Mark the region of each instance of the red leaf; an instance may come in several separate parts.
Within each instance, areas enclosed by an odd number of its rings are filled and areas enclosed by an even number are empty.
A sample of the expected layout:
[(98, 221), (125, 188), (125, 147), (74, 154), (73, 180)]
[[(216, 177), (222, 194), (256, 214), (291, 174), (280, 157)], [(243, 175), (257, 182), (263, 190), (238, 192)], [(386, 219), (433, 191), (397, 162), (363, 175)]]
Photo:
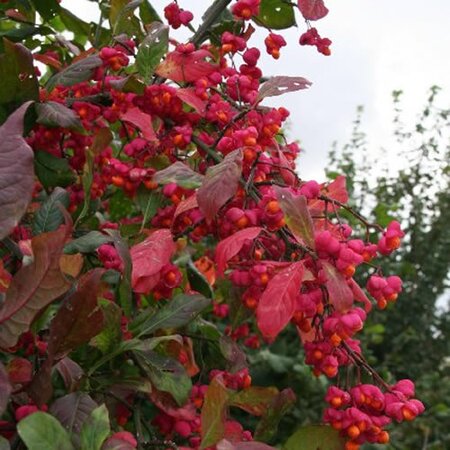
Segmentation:
[(174, 51), (168, 54), (166, 58), (155, 70), (156, 74), (160, 76), (176, 82), (194, 82), (200, 78), (208, 75), (217, 69), (217, 66), (209, 62), (205, 61), (205, 57), (212, 57), (211, 52), (201, 49), (188, 53), (182, 53), (178, 51)]
[(69, 227), (65, 225), (55, 231), (39, 235), (33, 238), (31, 243), (33, 251), (34, 259), (32, 263), (23, 267), (16, 273), (6, 294), (5, 300), (0, 311), (0, 322), (2, 326), (0, 330), (0, 347), (9, 348), (16, 344), (20, 335), (28, 329), (40, 311), (68, 290), (71, 285), (61, 271), (59, 263), (65, 242), (68, 236)]
[(285, 183), (291, 186), (295, 186), (296, 182), (297, 182), (297, 178), (292, 171), (291, 165), (281, 149), (278, 149), (278, 154), (280, 162), (281, 167), (280, 170), (281, 177), (282, 177)]
[(344, 276), (330, 263), (326, 261), (322, 261), (322, 267), (327, 277), (326, 286), (329, 296), (329, 300), (337, 312), (346, 312), (353, 306), (353, 294)]
[(286, 224), (294, 234), (298, 241), (307, 245), (313, 249), (315, 248), (314, 235), (314, 228), (313, 223), (307, 204), (306, 197), (302, 195), (294, 196), (289, 189), (282, 188), (275, 186), (274, 188), (280, 206), (285, 215)]
[(170, 231), (166, 229), (161, 229), (156, 231), (141, 243), (134, 246), (130, 249), (130, 253), (132, 261), (132, 273), (131, 280), (133, 290), (137, 293), (147, 294), (155, 287), (159, 280), (159, 273), (163, 266), (168, 263), (176, 248)]
[(133, 107), (121, 115), (121, 120), (129, 123), (141, 130), (143, 137), (149, 141), (157, 140), (152, 124), (152, 119), (150, 115), (143, 112), (137, 107)]
[(264, 228), (258, 227), (248, 227), (233, 234), (227, 238), (219, 242), (216, 249), (215, 260), (217, 264), (217, 271), (218, 275), (223, 275), (227, 262), (238, 254), (247, 240), (254, 240)]
[(12, 114), (8, 118), (4, 124), (0, 127), (0, 240), (7, 236), (18, 223), (25, 212), (31, 199), (32, 192), (34, 187), (34, 177), (33, 152), (31, 148), (23, 138), (23, 126), (24, 116), (31, 102), (26, 102)]
[(28, 383), (32, 380), (33, 367), (30, 361), (24, 358), (17, 357), (11, 360), (8, 364), (6, 368), (8, 375), (10, 381), (14, 384), (23, 384)]
[(6, 409), (8, 403), (9, 397), (12, 391), (12, 387), (8, 378), (7, 373), (2, 363), (0, 361), (0, 418)]
[(286, 93), (306, 89), (312, 85), (312, 83), (306, 79), (302, 77), (280, 76), (275, 76), (270, 78), (261, 86), (256, 102), (260, 101), (267, 97), (270, 97), (282, 95)]
[(178, 204), (173, 217), (173, 222), (174, 224), (176, 218), (183, 213), (192, 209), (198, 208), (198, 204), (196, 194), (194, 194), (189, 197), (183, 200)]
[(349, 285), (354, 297), (356, 301), (364, 303), (364, 308), (366, 312), (370, 312), (372, 308), (372, 304), (371, 302), (363, 290), (353, 278), (352, 277), (349, 281)]
[(338, 201), (344, 203), (348, 202), (349, 196), (348, 198), (348, 193), (346, 187), (346, 176), (339, 176), (325, 188), (324, 192), (328, 197)]
[(205, 396), (201, 414), (201, 443), (200, 450), (214, 445), (224, 437), (227, 405), (229, 398), (229, 393), (222, 380), (219, 376), (216, 376), (209, 385)]
[(179, 88), (176, 92), (177, 97), (190, 106), (194, 108), (196, 112), (202, 115), (206, 112), (206, 107), (207, 103), (203, 100), (198, 97), (195, 92), (195, 89), (191, 88)]
[(194, 405), (191, 403), (187, 403), (185, 406), (181, 407), (177, 404), (171, 395), (165, 392), (159, 391), (153, 388), (150, 394), (150, 399), (157, 407), (163, 411), (168, 415), (176, 419), (181, 420), (191, 421), (195, 419), (197, 414)]
[(237, 190), (242, 170), (242, 151), (236, 150), (227, 155), (222, 162), (208, 169), (205, 180), (197, 193), (197, 200), (200, 208), (205, 215), (207, 219), (212, 220), (216, 215), (220, 209), (230, 198), (234, 196)]
[(79, 346), (87, 342), (99, 333), (103, 327), (103, 313), (98, 304), (98, 298), (102, 292), (103, 286), (101, 279), (104, 269), (95, 269), (83, 275), (79, 281), (77, 289), (61, 306), (51, 323), (50, 328), (50, 336), (48, 350), (49, 356), (53, 356), (58, 359)]
[(275, 338), (291, 320), (296, 308), (296, 299), (299, 293), (301, 285), (303, 279), (304, 267), (302, 262), (291, 263), (290, 266), (276, 274), (269, 282), (259, 301), (257, 309), (257, 320), (258, 326), (264, 337), (271, 338)]
[(298, 0), (298, 6), (301, 13), (305, 19), (310, 20), (318, 20), (324, 17), (328, 14), (328, 10), (324, 4), (323, 0)]

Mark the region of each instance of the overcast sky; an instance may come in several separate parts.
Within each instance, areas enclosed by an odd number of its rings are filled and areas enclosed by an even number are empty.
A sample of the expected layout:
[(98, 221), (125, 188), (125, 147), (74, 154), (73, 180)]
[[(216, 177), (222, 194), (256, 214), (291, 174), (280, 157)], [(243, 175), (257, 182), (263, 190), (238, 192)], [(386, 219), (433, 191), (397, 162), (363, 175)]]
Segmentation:
[[(344, 144), (349, 136), (357, 105), (365, 105), (364, 127), (372, 144), (387, 146), (389, 152), (389, 132), (392, 120), (391, 91), (399, 88), (405, 92), (404, 105), (410, 116), (419, 111), (424, 103), (428, 88), (435, 83), (445, 89), (440, 99), (444, 106), (450, 106), (450, 34), (449, 30), (450, 0), (329, 0), (325, 2), (330, 10), (328, 16), (316, 24), (321, 35), (332, 39), (332, 55), (327, 58), (310, 47), (299, 47), (298, 38), (305, 29), (304, 22), (299, 22), (299, 28), (281, 31), (289, 46), (282, 49), (280, 61), (274, 62), (269, 55), (264, 55), (261, 65), (265, 75), (297, 75), (307, 77), (314, 85), (307, 91), (302, 91), (275, 98), (272, 104), (285, 106), (291, 111), (290, 138), (299, 138), (305, 151), (299, 163), (300, 175), (305, 179), (324, 179), (323, 170), (328, 152), (334, 140)], [(85, 0), (63, 0), (62, 4), (87, 20), (97, 20), (98, 14), (95, 5)], [(192, 11), (198, 21), (211, 0), (178, 0), (180, 6)], [(267, 33), (263, 30), (253, 40), (253, 45), (263, 48), (262, 41)], [(152, 4), (160, 13), (169, 0), (152, 0)], [(185, 36), (178, 34), (180, 40)]]

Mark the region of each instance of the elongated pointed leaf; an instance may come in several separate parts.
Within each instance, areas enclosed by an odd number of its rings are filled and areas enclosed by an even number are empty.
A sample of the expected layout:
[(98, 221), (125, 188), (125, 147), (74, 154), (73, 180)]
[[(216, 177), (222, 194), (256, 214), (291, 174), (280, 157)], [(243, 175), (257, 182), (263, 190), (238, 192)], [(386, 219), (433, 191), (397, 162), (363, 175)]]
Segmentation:
[(263, 335), (268, 338), (274, 338), (281, 332), (291, 319), (296, 309), (296, 300), (299, 293), (303, 277), (304, 267), (302, 262), (297, 262), (292, 264), (275, 275), (269, 282), (259, 301), (257, 309), (257, 323), (260, 330)]
[(143, 112), (137, 107), (129, 108), (125, 113), (120, 116), (121, 120), (131, 124), (136, 127), (142, 132), (142, 136), (149, 141), (154, 141), (157, 139), (152, 125), (152, 119), (150, 115)]
[(168, 357), (152, 351), (135, 351), (134, 353), (140, 362), (140, 366), (145, 369), (154, 387), (160, 391), (169, 393), (180, 407), (185, 404), (192, 388), (192, 382), (185, 369), (176, 359)]
[(278, 389), (274, 387), (264, 387), (252, 386), (244, 390), (238, 392), (231, 397), (230, 402), (230, 406), (236, 406), (253, 415), (258, 416), (264, 415), (274, 399), (279, 393)]
[(67, 191), (61, 188), (57, 187), (45, 201), (37, 212), (34, 218), (32, 227), (34, 235), (55, 230), (64, 222), (64, 217), (61, 208), (62, 205), (66, 209), (69, 207), (70, 197)]
[(85, 235), (78, 238), (66, 244), (64, 248), (64, 253), (68, 254), (83, 253), (90, 253), (95, 251), (99, 247), (103, 244), (112, 242), (113, 238), (98, 231), (91, 231)]
[(89, 418), (90, 415), (94, 409), (98, 407), (96, 403), (88, 394), (80, 392), (76, 392), (64, 396), (54, 401), (50, 408), (50, 413), (56, 417), (70, 434), (72, 442), (77, 449), (80, 445), (80, 434), (82, 426)]
[(271, 439), (276, 434), (279, 423), (288, 410), (295, 404), (296, 398), (295, 394), (291, 388), (282, 390), (278, 395), (274, 397), (267, 411), (258, 424), (254, 436), (256, 440), (267, 441)]
[(222, 162), (208, 169), (205, 180), (197, 193), (197, 199), (199, 207), (205, 215), (207, 219), (212, 220), (216, 215), (220, 209), (230, 198), (234, 196), (237, 190), (242, 170), (242, 151), (236, 150), (227, 155)]
[(180, 186), (187, 189), (193, 189), (199, 187), (202, 183), (205, 177), (199, 173), (198, 173), (193, 170), (187, 165), (183, 163), (178, 161), (168, 167), (167, 168), (157, 172), (154, 176), (153, 179), (156, 183), (161, 184), (175, 183)]
[(328, 292), (330, 302), (338, 312), (347, 312), (353, 305), (353, 300), (354, 298), (352, 290), (349, 286), (344, 276), (329, 262), (323, 261), (322, 266), (327, 278), (326, 285)]
[(294, 196), (290, 190), (276, 187), (275, 190), (279, 204), (285, 216), (286, 224), (300, 242), (308, 246), (313, 249), (315, 248), (314, 235), (314, 227), (311, 215), (308, 209), (306, 197), (301, 195)]
[(224, 436), (225, 432), (225, 424), (227, 412), (227, 408), (230, 395), (228, 391), (220, 377), (215, 377), (209, 385), (205, 396), (201, 414), (201, 444), (200, 449), (204, 449), (213, 445), (220, 441)]
[(141, 75), (147, 83), (154, 73), (157, 66), (168, 50), (169, 27), (159, 22), (153, 22), (146, 37), (140, 45), (139, 45), (136, 57), (136, 66), (140, 75)]
[(9, 398), (12, 391), (12, 387), (10, 383), (8, 375), (2, 363), (0, 363), (0, 418), (6, 409)]
[(9, 117), (7, 121), (0, 127), (0, 240), (7, 236), (18, 223), (25, 212), (31, 199), (34, 184), (33, 151), (23, 138), (23, 122), (26, 111), (31, 103), (25, 103)]
[(102, 61), (100, 57), (92, 55), (78, 61), (72, 64), (65, 69), (59, 72), (49, 79), (46, 87), (49, 92), (57, 85), (62, 85), (68, 87), (73, 85), (90, 79), (95, 69), (102, 65)]
[(254, 240), (264, 229), (260, 227), (248, 227), (233, 234), (227, 238), (220, 241), (216, 249), (215, 259), (217, 266), (218, 275), (223, 275), (227, 262), (238, 254), (247, 240)]
[(336, 430), (329, 426), (320, 425), (304, 426), (296, 431), (287, 441), (282, 450), (297, 450), (300, 448), (303, 450), (344, 450), (345, 446), (345, 439), (339, 435), (339, 431)]
[(19, 337), (23, 332), (27, 331), (39, 312), (57, 298), (69, 290), (70, 284), (61, 272), (59, 263), (65, 241), (67, 237), (69, 227), (65, 225), (56, 231), (42, 234), (33, 238), (31, 243), (33, 251), (34, 260), (30, 265), (24, 266), (16, 273), (6, 294), (5, 300), (0, 311), (0, 347), (10, 347), (16, 344)]
[(132, 262), (132, 267), (131, 282), (134, 291), (138, 293), (148, 293), (155, 287), (159, 280), (159, 273), (163, 266), (169, 262), (171, 257), (175, 251), (175, 246), (171, 232), (166, 229), (161, 229), (156, 231), (141, 243), (134, 246), (130, 249), (130, 253)]
[(42, 412), (36, 412), (23, 419), (18, 423), (17, 427), (19, 435), (29, 450), (74, 450), (70, 440), (69, 435), (58, 420), (49, 414)]
[(258, 102), (267, 97), (270, 97), (282, 95), (286, 93), (306, 89), (312, 85), (312, 83), (306, 79), (302, 77), (278, 76), (272, 77), (261, 86), (257, 99)]
[(103, 443), (110, 433), (109, 413), (105, 405), (102, 405), (92, 411), (89, 417), (82, 426), (80, 435), (81, 447), (84, 450), (100, 450)]
[(51, 127), (59, 127), (76, 130), (82, 130), (82, 125), (80, 120), (75, 112), (59, 102), (49, 101), (48, 102), (36, 104), (37, 118), (38, 123)]
[(211, 300), (199, 294), (190, 295), (180, 294), (175, 297), (161, 309), (144, 321), (139, 316), (135, 321), (138, 326), (130, 326), (137, 336), (144, 335), (165, 328), (176, 328), (184, 326), (192, 320), (198, 314), (210, 304)]

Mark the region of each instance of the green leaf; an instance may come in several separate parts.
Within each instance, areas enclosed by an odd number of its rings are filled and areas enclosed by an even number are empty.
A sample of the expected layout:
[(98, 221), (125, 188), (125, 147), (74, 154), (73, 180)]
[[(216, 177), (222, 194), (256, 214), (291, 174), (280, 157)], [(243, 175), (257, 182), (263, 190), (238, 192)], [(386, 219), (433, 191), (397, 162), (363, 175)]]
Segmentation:
[(200, 449), (204, 449), (213, 445), (220, 441), (224, 436), (225, 432), (225, 425), (227, 408), (230, 395), (221, 378), (217, 375), (209, 385), (205, 395), (204, 401), (201, 413), (201, 444)]
[(51, 101), (41, 103), (36, 103), (37, 121), (39, 123), (51, 127), (60, 127), (80, 131), (84, 129), (79, 118), (75, 112), (62, 104)]
[(50, 196), (45, 201), (35, 215), (32, 226), (33, 234), (36, 235), (44, 232), (56, 230), (64, 221), (64, 217), (60, 207), (62, 206), (67, 209), (70, 202), (70, 197), (67, 191), (59, 187), (56, 187)]
[(109, 217), (111, 221), (116, 222), (132, 214), (134, 209), (132, 200), (127, 196), (125, 195), (124, 191), (121, 189), (115, 192), (109, 199)]
[(139, 362), (141, 367), (146, 371), (153, 385), (160, 391), (167, 392), (171, 395), (179, 406), (185, 404), (192, 388), (192, 383), (183, 366), (178, 361), (174, 359), (149, 350), (150, 351), (134, 351), (133, 353)]
[(139, 8), (140, 17), (144, 24), (150, 24), (155, 21), (162, 22), (161, 18), (153, 7), (148, 0), (144, 0), (141, 4)]
[(57, 0), (31, 0), (35, 8), (43, 19), (46, 21), (50, 20), (53, 17), (58, 13), (60, 7)]
[(10, 445), (8, 440), (1, 436), (0, 437), (0, 450), (10, 450)]
[(265, 387), (251, 386), (246, 389), (240, 391), (233, 395), (230, 400), (230, 406), (236, 406), (253, 415), (260, 416), (266, 413), (273, 400), (279, 393), (278, 389), (274, 387)]
[(139, 45), (136, 57), (136, 66), (139, 73), (144, 79), (146, 82), (150, 81), (155, 69), (163, 57), (167, 52), (168, 48), (169, 30), (167, 26), (155, 21), (151, 26), (146, 37), (140, 45)]
[(57, 157), (45, 151), (40, 151), (35, 152), (35, 170), (38, 178), (46, 190), (47, 189), (58, 186), (65, 187), (71, 184), (75, 181), (75, 175), (66, 159)]
[(90, 79), (95, 69), (102, 65), (102, 61), (100, 57), (92, 55), (78, 61), (72, 64), (65, 69), (52, 76), (48, 81), (46, 87), (49, 92), (57, 85), (62, 85), (68, 87), (73, 85)]
[(113, 238), (114, 245), (124, 265), (123, 271), (118, 289), (118, 297), (119, 303), (127, 317), (131, 316), (132, 302), (132, 288), (131, 284), (132, 264), (130, 252), (127, 243), (123, 240), (118, 231), (114, 230), (107, 230), (108, 234)]
[(104, 355), (110, 352), (120, 344), (122, 335), (121, 332), (121, 320), (122, 314), (121, 309), (115, 302), (108, 302), (100, 306), (103, 312), (104, 322), (103, 330), (96, 336), (92, 339), (91, 344), (99, 349)]
[(149, 190), (143, 186), (139, 186), (136, 197), (136, 201), (142, 213), (143, 217), (142, 225), (141, 230), (145, 227), (148, 221), (154, 217), (156, 213), (162, 202), (163, 197), (161, 193), (155, 190)]
[[(271, 403), (268, 407), (267, 412), (258, 424), (254, 436), (256, 440), (267, 441), (277, 434), (278, 425), (281, 419), (286, 413), (295, 403), (296, 397), (292, 389), (287, 388), (282, 391), (272, 399)], [(303, 448), (301, 445), (300, 447), (296, 447), (296, 449)]]
[(74, 450), (68, 434), (58, 420), (49, 414), (42, 412), (36, 412), (21, 420), (17, 425), (19, 435), (29, 450)]
[(134, 75), (130, 75), (121, 79), (111, 80), (110, 84), (112, 88), (121, 92), (129, 93), (133, 93), (141, 95), (144, 93), (145, 88), (145, 84)]
[(39, 100), (39, 87), (34, 68), (33, 59), (31, 52), (21, 44), (15, 44), (6, 39), (3, 39), (4, 53), (0, 55), (0, 105), (4, 105), (7, 109), (7, 112), (11, 112), (23, 103), (29, 100)]
[(290, 27), (296, 25), (295, 16), (293, 6), (282, 0), (261, 0), (260, 8), (260, 12), (258, 16), (253, 18), (258, 25), (273, 29), (285, 29)]
[(124, 33), (131, 37), (133, 31), (135, 35), (140, 35), (142, 32), (139, 20), (134, 14), (135, 10), (140, 6), (143, 0), (136, 0), (126, 1), (124, 4), (123, 0), (115, 1), (113, 0), (113, 6), (115, 2), (120, 8), (120, 5), (125, 5), (116, 13), (116, 10), (111, 7), (111, 14), (114, 10), (113, 22), (110, 14), (110, 19), (113, 31), (113, 35), (116, 36)]
[(283, 450), (296, 450), (300, 449), (305, 450), (344, 450), (345, 443), (345, 439), (339, 436), (339, 431), (336, 430), (329, 426), (312, 425), (300, 428), (289, 438), (283, 447)]
[(135, 335), (140, 336), (165, 328), (177, 328), (185, 325), (195, 318), (195, 316), (211, 304), (211, 300), (206, 298), (199, 294), (190, 295), (184, 294), (180, 294), (171, 300), (161, 309), (149, 317), (145, 311), (135, 319), (130, 328)]
[(103, 244), (112, 242), (113, 238), (98, 231), (91, 231), (85, 235), (78, 238), (66, 244), (64, 248), (64, 253), (68, 254), (83, 253), (89, 253), (94, 252), (97, 248)]
[(73, 32), (76, 38), (89, 36), (90, 30), (90, 25), (82, 20), (67, 9), (61, 7), (59, 13), (59, 17), (60, 15), (62, 21), (66, 27), (69, 31)]
[(208, 298), (214, 298), (214, 292), (211, 286), (205, 277), (197, 268), (191, 260), (189, 260), (186, 266), (186, 271), (189, 283), (192, 289), (193, 289)]
[(103, 443), (110, 434), (110, 427), (108, 410), (104, 404), (92, 411), (89, 417), (82, 426), (80, 435), (81, 447), (84, 450), (100, 450)]

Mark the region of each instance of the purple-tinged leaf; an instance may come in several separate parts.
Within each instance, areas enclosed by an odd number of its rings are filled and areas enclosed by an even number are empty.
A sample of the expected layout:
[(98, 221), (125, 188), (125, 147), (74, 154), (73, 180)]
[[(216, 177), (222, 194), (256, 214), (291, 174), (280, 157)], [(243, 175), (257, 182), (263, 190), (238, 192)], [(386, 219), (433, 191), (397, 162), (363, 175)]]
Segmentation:
[(79, 131), (83, 128), (80, 120), (77, 114), (72, 110), (60, 103), (52, 101), (41, 103), (36, 103), (37, 121), (39, 123), (51, 127), (60, 127)]
[(343, 313), (347, 312), (353, 305), (354, 296), (352, 290), (349, 286), (345, 277), (330, 263), (326, 261), (322, 261), (322, 267), (326, 275), (327, 280), (326, 282), (326, 286), (329, 296), (329, 301), (334, 307), (336, 311)]
[(174, 183), (184, 188), (189, 189), (194, 189), (200, 186), (204, 179), (203, 175), (193, 170), (187, 165), (179, 161), (177, 161), (165, 169), (157, 172), (153, 177), (153, 181), (159, 184), (165, 184)]
[(0, 240), (7, 236), (18, 223), (25, 212), (31, 199), (34, 183), (33, 151), (22, 136), (24, 116), (31, 102), (27, 102), (9, 116), (7, 120), (0, 128)]
[(51, 406), (49, 412), (58, 419), (68, 432), (70, 433), (72, 442), (76, 448), (79, 448), (80, 440), (80, 433), (83, 423), (87, 420), (94, 409), (98, 407), (97, 403), (86, 393), (76, 392), (64, 396), (56, 400)]
[(300, 243), (304, 244), (313, 249), (315, 248), (314, 235), (314, 226), (307, 204), (306, 197), (302, 195), (294, 196), (290, 190), (275, 186), (275, 190), (278, 202), (285, 216), (285, 220), (288, 227), (294, 234)]
[(9, 381), (7, 373), (2, 363), (0, 363), (0, 418), (6, 409), (9, 397), (12, 391), (12, 387)]
[(63, 294), (70, 288), (70, 284), (61, 271), (60, 266), (60, 260), (64, 244), (70, 232), (70, 226), (64, 225), (55, 231), (39, 235), (33, 238), (31, 242), (34, 258), (32, 263), (21, 268), (15, 275), (11, 282), (4, 302), (0, 310), (0, 347), (7, 348), (14, 346), (23, 332), (27, 331), (40, 311)]
[(306, 79), (302, 77), (278, 76), (272, 77), (261, 86), (256, 102), (259, 102), (265, 98), (270, 97), (282, 95), (289, 92), (292, 92), (309, 88), (313, 84)]
[(83, 377), (84, 373), (83, 369), (74, 361), (68, 357), (65, 357), (55, 365), (55, 369), (61, 376), (64, 382), (64, 384), (68, 392), (73, 392), (78, 389), (80, 381)]
[(94, 70), (102, 65), (102, 60), (99, 56), (91, 55), (72, 64), (63, 70), (57, 73), (48, 80), (46, 87), (49, 92), (57, 85), (62, 85), (68, 87), (72, 86), (75, 84), (88, 80), (93, 74)]
[(230, 198), (234, 196), (238, 188), (242, 170), (242, 151), (236, 150), (227, 155), (222, 162), (208, 169), (205, 180), (197, 193), (197, 200), (200, 208), (205, 215), (207, 219), (212, 220), (216, 215), (220, 209)]

